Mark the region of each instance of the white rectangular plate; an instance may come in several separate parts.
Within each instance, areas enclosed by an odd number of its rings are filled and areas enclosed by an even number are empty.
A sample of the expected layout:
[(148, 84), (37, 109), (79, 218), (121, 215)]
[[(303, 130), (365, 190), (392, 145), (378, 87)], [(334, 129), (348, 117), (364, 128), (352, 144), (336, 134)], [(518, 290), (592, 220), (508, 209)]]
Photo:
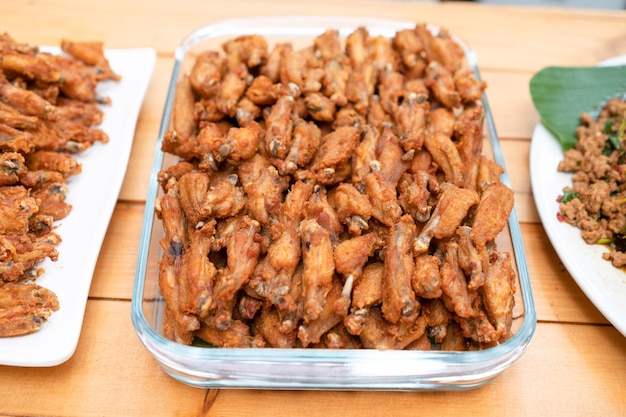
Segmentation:
[[(79, 339), (92, 277), (99, 254), (125, 175), (134, 136), (137, 119), (156, 61), (156, 52), (149, 48), (105, 50), (111, 66), (122, 78), (119, 82), (105, 81), (98, 86), (98, 95), (112, 98), (112, 105), (102, 107), (105, 113), (103, 122), (99, 127), (109, 135), (109, 144), (97, 143), (76, 158), (82, 165), (82, 173), (68, 180), (69, 193), (67, 200), (73, 207), (69, 215), (58, 222), (57, 233), (62, 237), (62, 243), (58, 246), (59, 256), (57, 262), (45, 261), (41, 265), (46, 271), (36, 282), (55, 292), (59, 299), (60, 309), (54, 313), (38, 332), (28, 335), (0, 339), (0, 365), (40, 367), (57, 365), (66, 361), (73, 355)], [(59, 48), (41, 48), (47, 52), (59, 53)]]

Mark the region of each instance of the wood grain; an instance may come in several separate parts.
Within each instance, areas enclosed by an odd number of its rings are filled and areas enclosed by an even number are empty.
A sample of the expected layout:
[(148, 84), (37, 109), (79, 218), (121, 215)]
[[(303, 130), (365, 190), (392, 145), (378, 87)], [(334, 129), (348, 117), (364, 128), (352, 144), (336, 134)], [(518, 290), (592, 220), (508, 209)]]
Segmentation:
[[(538, 120), (527, 87), (534, 72), (548, 65), (591, 65), (600, 60), (626, 53), (626, 11), (602, 11), (484, 5), (477, 2), (423, 2), (376, 0), (267, 0), (260, 2), (249, 0), (108, 0), (104, 2), (84, 2), (80, 0), (26, 0), (0, 2), (3, 29), (21, 42), (57, 46), (61, 38), (103, 41), (108, 48), (153, 47), (157, 52), (157, 64), (139, 116), (131, 156), (120, 196), (105, 238), (92, 283), (81, 338), (74, 356), (62, 365), (49, 368), (0, 367), (0, 416), (24, 415), (54, 417), (87, 416), (289, 416), (306, 414), (312, 416), (448, 415), (453, 416), (534, 416), (538, 415), (625, 416), (624, 377), (626, 373), (626, 339), (613, 328), (585, 296), (560, 262), (539, 221), (530, 183), (528, 159), (532, 132)], [(482, 76), (488, 83), (487, 92), (515, 197), (538, 319), (535, 337), (526, 353), (492, 382), (479, 389), (460, 392), (384, 392), (220, 390), (211, 408), (202, 410), (207, 391), (181, 384), (166, 374), (137, 338), (130, 319), (130, 303), (149, 176), (176, 47), (185, 34), (203, 24), (226, 18), (274, 15), (365, 16), (430, 22), (447, 28), (467, 41), (477, 54)]]

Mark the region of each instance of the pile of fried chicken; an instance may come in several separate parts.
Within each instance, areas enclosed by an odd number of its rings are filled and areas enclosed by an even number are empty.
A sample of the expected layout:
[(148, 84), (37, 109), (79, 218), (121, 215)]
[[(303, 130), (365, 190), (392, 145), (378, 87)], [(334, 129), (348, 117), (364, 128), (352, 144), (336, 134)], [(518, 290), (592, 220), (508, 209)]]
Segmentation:
[(33, 282), (45, 271), (38, 265), (47, 258), (55, 262), (58, 258), (57, 246), (62, 239), (55, 231), (55, 221), (67, 217), (72, 207), (65, 200), (68, 192), (67, 179), (81, 172), (81, 165), (73, 156), (87, 149), (95, 142), (107, 142), (109, 138), (105, 132), (95, 127), (102, 122), (103, 112), (97, 105), (111, 101), (105, 97), (98, 97), (96, 87), (100, 81), (121, 79), (112, 70), (104, 55), (101, 43), (61, 41), (61, 48), (66, 54), (53, 54), (40, 51), (37, 47), (15, 41), (9, 34), (0, 34), (0, 337), (25, 335), (37, 331), (60, 306), (55, 293)]
[(506, 226), (513, 204), (513, 192), (499, 180), (503, 168), (482, 155), (484, 110), (481, 98), (486, 85), (476, 78), (460, 45), (444, 29), (435, 34), (421, 22), (412, 29), (398, 31), (393, 38), (372, 35), (362, 26), (342, 39), (337, 30), (328, 30), (300, 50), (285, 42), (270, 47), (265, 37), (248, 34), (225, 41), (221, 49), (201, 52), (177, 83), (170, 125), (162, 140), (162, 150), (179, 158), (159, 172), (160, 195), (154, 207), (164, 229), (158, 283), (165, 302), (165, 336), (182, 344), (205, 343), (219, 347), (336, 348), (477, 350), (498, 344), (510, 338), (516, 277), (510, 254), (498, 251), (494, 240)]

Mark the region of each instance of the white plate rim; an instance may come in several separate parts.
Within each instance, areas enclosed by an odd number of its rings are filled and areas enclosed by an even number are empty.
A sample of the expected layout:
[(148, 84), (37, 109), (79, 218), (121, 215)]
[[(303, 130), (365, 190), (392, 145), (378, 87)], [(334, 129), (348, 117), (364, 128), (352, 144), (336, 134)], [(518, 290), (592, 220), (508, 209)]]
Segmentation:
[[(571, 174), (558, 172), (557, 167), (563, 156), (559, 142), (540, 122), (535, 128), (532, 136), (529, 159), (532, 191), (539, 215), (549, 239), (563, 264), (577, 284), (594, 305), (619, 332), (626, 336), (626, 273), (612, 266), (609, 262), (602, 259), (602, 255), (607, 249), (600, 245), (587, 245), (582, 238), (578, 229), (557, 219), (559, 208), (557, 197), (562, 194), (563, 187), (571, 185)], [(599, 65), (620, 65), (626, 63), (626, 54), (603, 62)]]
[[(56, 231), (62, 238), (62, 242), (58, 247), (59, 256), (57, 262), (45, 261), (40, 265), (47, 270), (36, 282), (55, 292), (59, 299), (60, 309), (54, 313), (39, 331), (29, 335), (14, 337), (0, 338), (0, 365), (32, 367), (56, 366), (66, 361), (75, 353), (80, 335), (93, 274), (110, 220), (118, 198), (129, 160), (138, 116), (156, 63), (156, 51), (151, 48), (130, 48), (126, 49), (106, 49), (105, 54), (115, 72), (123, 78), (118, 82), (107, 81), (98, 85), (98, 94), (112, 98), (112, 105), (102, 107), (105, 113), (103, 122), (99, 127), (109, 135), (108, 144), (97, 144), (75, 158), (82, 164), (82, 173), (68, 180), (69, 193), (67, 200), (74, 208), (66, 218), (59, 221)], [(59, 47), (41, 47), (42, 51), (59, 53)]]

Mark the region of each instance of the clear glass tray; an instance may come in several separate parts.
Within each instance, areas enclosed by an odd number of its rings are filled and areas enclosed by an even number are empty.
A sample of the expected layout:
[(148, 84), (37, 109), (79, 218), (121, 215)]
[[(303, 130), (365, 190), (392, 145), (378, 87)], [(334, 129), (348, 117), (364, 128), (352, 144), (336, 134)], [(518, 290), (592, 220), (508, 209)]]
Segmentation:
[[(517, 284), (512, 337), (504, 343), (486, 350), (463, 352), (429, 351), (384, 351), (370, 350), (209, 348), (182, 345), (165, 338), (162, 333), (164, 302), (158, 290), (158, 263), (161, 256), (159, 241), (163, 236), (161, 222), (155, 219), (154, 203), (159, 191), (157, 172), (169, 163), (159, 147), (170, 120), (176, 83), (180, 75), (189, 69), (196, 51), (219, 48), (226, 39), (245, 34), (259, 34), (265, 36), (269, 43), (289, 41), (295, 45), (310, 45), (313, 38), (329, 28), (339, 29), (341, 35), (346, 36), (359, 26), (365, 26), (372, 35), (393, 36), (397, 30), (414, 27), (416, 22), (382, 20), (369, 18), (295, 17), (289, 16), (236, 19), (220, 21), (193, 31), (182, 41), (175, 53), (175, 61), (155, 152), (146, 205), (132, 300), (132, 321), (140, 340), (168, 374), (182, 382), (196, 387), (217, 388), (370, 390), (455, 390), (473, 388), (487, 383), (518, 359), (529, 346), (536, 326), (536, 316), (519, 226), (515, 209), (511, 214), (508, 227), (497, 240), (498, 250), (510, 252), (517, 271)], [(484, 152), (504, 167), (504, 160), (487, 100), (483, 94), (486, 117)], [(479, 77), (475, 54), (459, 40), (464, 47), (468, 60)], [(506, 171), (501, 180), (510, 186)]]

